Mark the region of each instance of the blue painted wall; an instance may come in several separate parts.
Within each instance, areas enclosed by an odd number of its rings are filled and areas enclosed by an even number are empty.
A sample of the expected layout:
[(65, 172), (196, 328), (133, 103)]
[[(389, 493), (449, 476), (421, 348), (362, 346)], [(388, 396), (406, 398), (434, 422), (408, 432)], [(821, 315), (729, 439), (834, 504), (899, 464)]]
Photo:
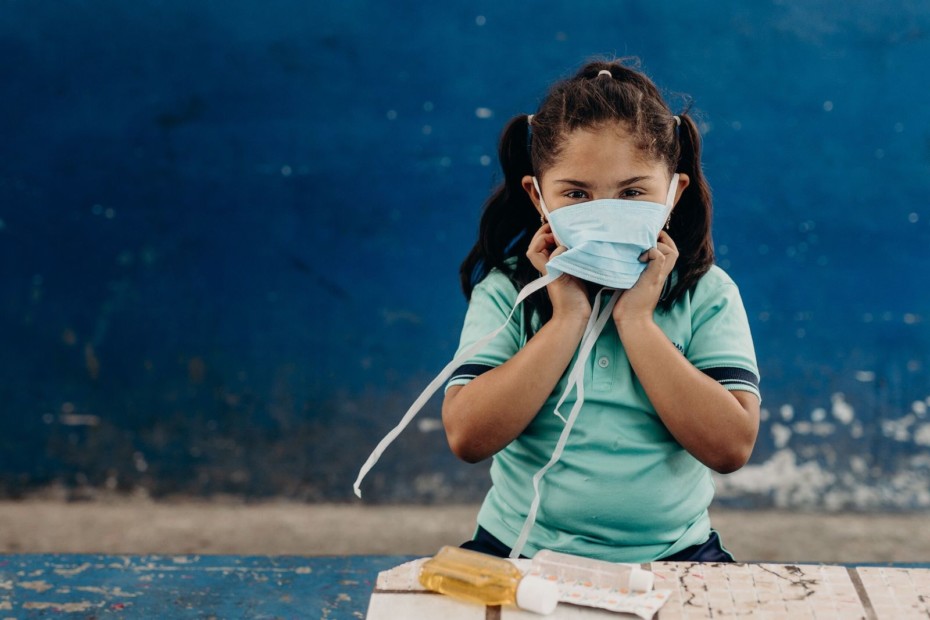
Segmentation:
[[(702, 115), (706, 170), (716, 195), (715, 237), (720, 263), (740, 283), (756, 339), (765, 396), (763, 429), (750, 467), (718, 482), (722, 501), (745, 506), (916, 508), (930, 505), (930, 290), (930, 204), (930, 119), (926, 107), (925, 64), (930, 55), (930, 4), (846, 2), (503, 2), (212, 2), (3, 0), (0, 14), (0, 493), (15, 496), (58, 483), (81, 495), (95, 489), (204, 494), (220, 492), (343, 500), (365, 455), (454, 351), (466, 304), (457, 287), (457, 265), (473, 241), (481, 203), (498, 179), (494, 144), (508, 117), (533, 110), (547, 85), (594, 54), (636, 55), (680, 110), (686, 92)], [(486, 468), (457, 464), (436, 427), (436, 400), (374, 471), (365, 488), (368, 501), (450, 501), (481, 497)]]

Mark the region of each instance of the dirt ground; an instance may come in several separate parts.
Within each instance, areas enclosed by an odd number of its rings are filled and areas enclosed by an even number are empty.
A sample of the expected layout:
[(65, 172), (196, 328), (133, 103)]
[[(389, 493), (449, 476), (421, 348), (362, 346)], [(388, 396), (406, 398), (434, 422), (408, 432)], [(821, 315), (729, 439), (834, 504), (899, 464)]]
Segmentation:
[[(125, 499), (89, 502), (66, 502), (46, 499), (0, 502), (0, 553), (208, 554), (305, 555), (402, 554), (429, 555), (445, 544), (457, 544), (470, 536), (478, 506), (370, 506), (277, 502), (246, 504), (232, 500), (214, 501), (153, 502), (147, 499)], [(853, 563), (882, 562), (930, 562), (930, 528), (925, 514), (889, 515), (824, 514), (769, 511), (738, 511), (718, 509), (712, 511), (713, 526), (720, 531), (725, 545), (741, 561)]]

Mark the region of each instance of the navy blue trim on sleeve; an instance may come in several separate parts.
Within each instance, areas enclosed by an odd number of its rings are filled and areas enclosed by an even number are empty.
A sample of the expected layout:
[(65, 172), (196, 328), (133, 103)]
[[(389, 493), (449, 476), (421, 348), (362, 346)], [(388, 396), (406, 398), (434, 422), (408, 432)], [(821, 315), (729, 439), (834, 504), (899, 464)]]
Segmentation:
[(461, 366), (454, 371), (449, 381), (453, 381), (459, 379), (472, 379), (496, 367), (483, 364), (472, 364), (466, 364)]
[(701, 371), (725, 387), (740, 385), (751, 387), (755, 390), (759, 390), (759, 377), (752, 372), (741, 368), (731, 367), (714, 367), (701, 369)]

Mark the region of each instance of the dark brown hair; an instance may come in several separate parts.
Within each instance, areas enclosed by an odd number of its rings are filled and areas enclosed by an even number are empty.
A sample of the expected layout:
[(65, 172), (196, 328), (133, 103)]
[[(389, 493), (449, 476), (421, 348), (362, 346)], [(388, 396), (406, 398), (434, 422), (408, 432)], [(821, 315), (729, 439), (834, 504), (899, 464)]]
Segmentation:
[[(572, 77), (554, 84), (533, 116), (531, 129), (526, 115), (515, 116), (504, 128), (499, 145), (499, 156), (504, 178), (485, 204), (480, 222), (477, 242), (461, 265), (460, 276), (465, 297), (469, 299), (474, 286), (495, 268), (505, 273), (519, 290), (539, 276), (525, 255), (529, 242), (540, 225), (539, 215), (522, 185), (524, 175), (540, 175), (558, 159), (567, 137), (574, 130), (595, 128), (604, 124), (623, 123), (645, 156), (666, 164), (670, 173), (686, 173), (691, 179), (672, 214), (669, 233), (679, 250), (676, 285), (660, 300), (660, 307), (666, 310), (693, 287), (714, 262), (711, 232), (712, 203), (710, 190), (702, 173), (700, 159), (700, 134), (694, 120), (685, 112), (679, 113), (680, 127), (655, 84), (632, 64), (636, 59), (621, 59), (612, 61), (592, 61), (585, 65)], [(544, 323), (551, 318), (552, 309), (548, 296), (536, 294), (526, 300), (524, 310), (528, 335), (532, 334), (530, 317), (536, 312)], [(611, 77), (599, 74), (602, 70), (610, 71)]]

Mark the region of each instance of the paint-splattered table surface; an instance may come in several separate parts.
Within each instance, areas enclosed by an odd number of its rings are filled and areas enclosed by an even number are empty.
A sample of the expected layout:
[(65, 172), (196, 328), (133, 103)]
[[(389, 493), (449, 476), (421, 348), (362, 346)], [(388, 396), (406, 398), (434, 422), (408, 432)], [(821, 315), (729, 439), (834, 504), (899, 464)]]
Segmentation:
[(364, 618), (378, 573), (413, 558), (398, 556), (299, 557), (32, 555), (0, 555), (0, 620), (8, 618), (219, 618), (324, 618), (334, 620), (345, 618)]
[[(440, 610), (443, 620), (539, 617), (511, 608), (481, 608), (424, 592), (409, 569), (419, 560), (406, 556), (284, 557), (196, 556), (0, 555), (0, 620), (30, 618), (300, 618), (325, 619), (437, 617), (430, 612)], [(656, 572), (656, 589), (670, 589), (671, 597), (658, 613), (658, 620), (678, 620), (721, 617), (782, 619), (809, 618), (905, 619), (930, 617), (930, 569), (925, 565), (858, 567), (823, 565), (653, 563), (643, 566)], [(553, 618), (620, 617), (570, 605), (560, 606)]]

